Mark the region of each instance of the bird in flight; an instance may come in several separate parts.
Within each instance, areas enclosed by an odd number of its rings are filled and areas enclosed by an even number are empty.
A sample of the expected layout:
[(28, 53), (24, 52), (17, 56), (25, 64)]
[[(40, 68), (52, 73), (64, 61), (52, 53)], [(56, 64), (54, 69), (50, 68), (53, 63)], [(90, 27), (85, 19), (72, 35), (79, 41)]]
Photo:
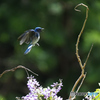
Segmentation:
[(34, 28), (36, 29), (30, 29), (26, 31), (21, 35), (18, 37), (19, 42), (20, 40), (20, 45), (22, 45), (24, 43), (29, 44), (29, 45), (25, 52), (24, 53), (24, 54), (28, 54), (31, 50), (33, 46), (38, 45), (39, 47), (39, 43), (38, 42), (40, 38), (40, 31), (41, 33), (43, 29), (44, 31), (44, 28), (38, 27)]

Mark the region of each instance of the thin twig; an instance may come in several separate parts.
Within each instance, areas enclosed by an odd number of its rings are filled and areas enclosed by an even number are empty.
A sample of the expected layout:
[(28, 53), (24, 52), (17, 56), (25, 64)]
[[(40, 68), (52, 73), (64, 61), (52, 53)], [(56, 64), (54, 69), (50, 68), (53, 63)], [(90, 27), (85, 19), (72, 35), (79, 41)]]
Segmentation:
[[(71, 92), (74, 92), (75, 91), (75, 89), (79, 83), (81, 81), (80, 85), (78, 86), (78, 88), (76, 92), (78, 92), (81, 86), (81, 87), (83, 82), (86, 76), (86, 74), (84, 73), (84, 71), (87, 61), (88, 60), (89, 56), (92, 49), (92, 46), (88, 54), (86, 61), (85, 62), (84, 65), (82, 65), (81, 57), (80, 59), (79, 52), (78, 52), (78, 45), (79, 45), (79, 41), (85, 27), (88, 16), (88, 10), (89, 10), (88, 6), (82, 3), (79, 4), (75, 7), (75, 10), (81, 12), (81, 10), (76, 9), (77, 7), (81, 6), (81, 5), (87, 8), (86, 10), (86, 17), (84, 21), (82, 28), (78, 36), (78, 38), (77, 38), (77, 42), (76, 42), (76, 57), (77, 57), (78, 61), (82, 71), (80, 77), (77, 80), (74, 85)], [(71, 96), (69, 96), (69, 99), (71, 99)], [(82, 81), (81, 81), (82, 80)]]
[(77, 85), (80, 81), (82, 78), (83, 76), (82, 73), (75, 83), (71, 91), (72, 93), (74, 91)]
[(86, 17), (81, 30), (79, 35), (78, 36), (77, 42), (76, 45), (76, 55), (79, 62), (80, 66), (82, 70), (82, 74), (81, 72), (82, 75), (79, 77), (78, 81), (76, 81), (75, 87), (73, 87), (72, 91), (76, 90), (75, 89), (75, 88), (84, 75), (83, 76), (84, 72), (84, 71), (82, 63), (79, 55), (78, 48), (79, 41), (85, 27), (86, 22), (88, 17), (88, 10), (89, 10), (88, 6), (82, 3), (80, 4), (78, 4), (75, 8), (76, 11), (81, 11), (76, 9), (78, 6), (82, 6), (81, 5), (86, 7), (87, 8), (86, 11)]
[(4, 72), (0, 74), (0, 78), (1, 78), (3, 74), (8, 73), (6, 72), (14, 71), (19, 68), (21, 68), (25, 69), (25, 70), (30, 72), (36, 75), (37, 76), (39, 75), (33, 72), (29, 69), (21, 65), (20, 65), (16, 67), (8, 70), (5, 70)]
[(78, 85), (78, 90), (77, 88), (76, 92), (77, 94), (79, 90), (83, 83), (86, 76), (86, 73), (85, 73), (83, 78), (79, 86)]
[(78, 36), (77, 42), (76, 45), (76, 54), (79, 64), (82, 70), (83, 64), (82, 66), (82, 62), (79, 55), (78, 51), (78, 47), (79, 41), (85, 27), (86, 22), (88, 17), (88, 10), (89, 10), (88, 6), (82, 3), (81, 3), (79, 4), (75, 7), (75, 9), (77, 11), (81, 11), (77, 9), (76, 9), (78, 6), (82, 6), (81, 5), (86, 7), (87, 8), (86, 11), (86, 17), (83, 24), (82, 28), (79, 35)]
[[(79, 83), (80, 81), (82, 79), (82, 80), (79, 86), (78, 86), (78, 88), (75, 93), (78, 93), (78, 92), (82, 85), (86, 76), (86, 74), (84, 74), (84, 77), (82, 73), (79, 78), (77, 79), (77, 81), (75, 82), (75, 85), (72, 87), (75, 88), (78, 85), (76, 83)], [(74, 100), (76, 98), (76, 96), (74, 96), (74, 99), (72, 99), (71, 95), (68, 100)], [(74, 91), (72, 90), (72, 91)], [(83, 78), (83, 79), (82, 78)]]
[(83, 66), (83, 69), (85, 69), (86, 64), (90, 55), (91, 51), (93, 47), (93, 43), (88, 54), (85, 62)]

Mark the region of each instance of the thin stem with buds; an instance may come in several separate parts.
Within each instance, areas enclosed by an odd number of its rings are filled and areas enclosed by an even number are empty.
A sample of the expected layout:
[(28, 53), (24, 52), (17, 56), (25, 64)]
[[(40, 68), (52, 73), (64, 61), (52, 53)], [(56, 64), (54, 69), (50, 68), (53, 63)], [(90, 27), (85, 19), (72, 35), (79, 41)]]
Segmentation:
[[(81, 68), (81, 74), (75, 83), (71, 91), (72, 92), (74, 92), (76, 88), (80, 81), (81, 81), (81, 82), (76, 91), (77, 92), (78, 92), (83, 83), (84, 80), (86, 76), (86, 74), (84, 70), (87, 62), (92, 49), (93, 45), (92, 45), (87, 57), (85, 62), (83, 65), (81, 59), (79, 55), (79, 51), (78, 53), (79, 50), (78, 49), (79, 41), (85, 27), (88, 16), (88, 10), (89, 10), (88, 6), (82, 3), (81, 3), (79, 4), (75, 7), (75, 10), (81, 12), (81, 10), (77, 9), (77, 7), (82, 6), (86, 7), (87, 8), (86, 11), (86, 17), (83, 24), (82, 28), (78, 36), (76, 44), (76, 56), (78, 60), (79, 64)], [(69, 96), (69, 99), (71, 100), (71, 96)], [(75, 97), (74, 98), (75, 100)]]

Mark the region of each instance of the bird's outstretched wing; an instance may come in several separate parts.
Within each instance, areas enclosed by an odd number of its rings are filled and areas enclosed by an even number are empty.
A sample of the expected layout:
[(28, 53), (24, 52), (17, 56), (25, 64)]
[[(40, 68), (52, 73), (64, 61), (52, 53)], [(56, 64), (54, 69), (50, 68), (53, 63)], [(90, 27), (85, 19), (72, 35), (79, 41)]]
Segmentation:
[(18, 37), (19, 42), (20, 40), (20, 44), (21, 46), (24, 42), (28, 44), (29, 44), (29, 43), (32, 39), (34, 37), (35, 33), (33, 29), (32, 29), (25, 31), (23, 34)]

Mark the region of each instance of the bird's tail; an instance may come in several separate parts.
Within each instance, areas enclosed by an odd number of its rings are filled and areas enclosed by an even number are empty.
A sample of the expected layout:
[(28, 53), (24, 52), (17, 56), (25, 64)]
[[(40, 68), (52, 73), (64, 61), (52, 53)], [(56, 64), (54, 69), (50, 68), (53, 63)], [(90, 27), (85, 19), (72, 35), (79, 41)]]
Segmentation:
[(31, 50), (33, 46), (34, 45), (30, 44), (24, 53), (24, 54), (28, 54)]

